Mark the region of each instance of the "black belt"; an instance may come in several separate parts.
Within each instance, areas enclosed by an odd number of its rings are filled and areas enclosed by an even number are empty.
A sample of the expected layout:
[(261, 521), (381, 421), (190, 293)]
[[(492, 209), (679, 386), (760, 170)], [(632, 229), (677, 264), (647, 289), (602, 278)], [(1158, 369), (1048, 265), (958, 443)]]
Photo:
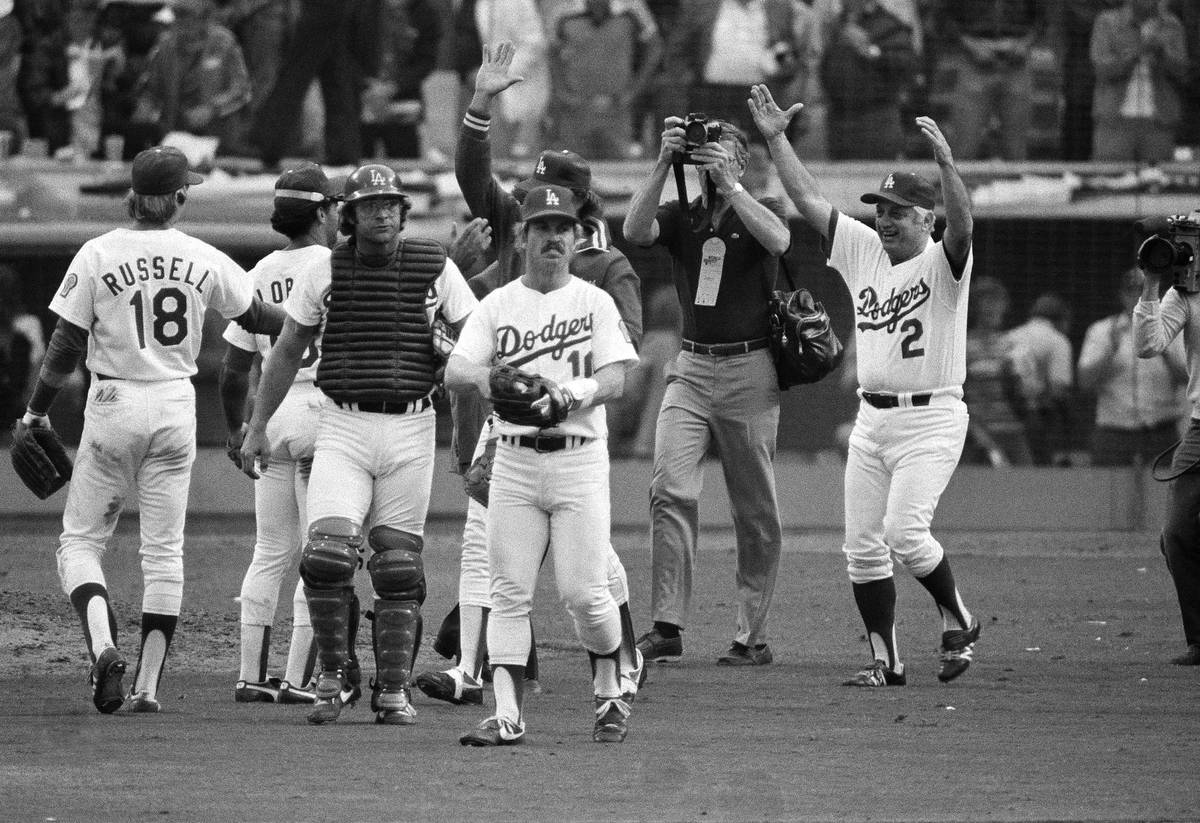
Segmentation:
[(731, 343), (704, 344), (685, 339), (681, 340), (681, 348), (685, 351), (701, 355), (716, 356), (726, 356), (743, 354), (767, 348), (769, 343), (767, 338), (759, 338), (751, 340)]
[(540, 453), (551, 453), (567, 448), (573, 448), (590, 442), (590, 438), (579, 436), (552, 436), (546, 435), (524, 436), (501, 435), (500, 439), (506, 443), (532, 449)]
[[(881, 409), (896, 408), (902, 405), (899, 396), (892, 394), (875, 393), (863, 391), (862, 399), (874, 407)], [(912, 406), (927, 406), (931, 403), (932, 393), (917, 393), (911, 395), (910, 402)]]
[(340, 409), (363, 412), (399, 415), (422, 412), (432, 407), (432, 400), (427, 396), (417, 400), (409, 401), (334, 401), (335, 405)]

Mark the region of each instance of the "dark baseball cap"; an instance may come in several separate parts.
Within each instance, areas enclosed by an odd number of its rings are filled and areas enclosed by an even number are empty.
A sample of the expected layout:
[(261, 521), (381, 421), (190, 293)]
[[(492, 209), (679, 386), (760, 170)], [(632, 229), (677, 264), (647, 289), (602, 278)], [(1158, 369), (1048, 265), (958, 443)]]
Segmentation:
[(309, 162), (305, 162), (297, 166), (285, 170), (276, 181), (274, 188), (274, 198), (279, 199), (292, 199), (316, 202), (323, 202), (329, 199), (337, 199), (340, 187), (330, 180), (319, 165)]
[(935, 205), (935, 191), (933, 185), (923, 177), (910, 172), (892, 172), (882, 182), (878, 191), (864, 194), (860, 198), (862, 202), (872, 204), (884, 201), (903, 206), (918, 206), (928, 209), (933, 209)]
[(591, 190), (591, 166), (576, 152), (565, 150), (544, 150), (540, 155), (531, 177), (515, 184), (514, 189), (526, 192), (540, 184), (546, 184), (573, 189)]
[(156, 146), (137, 153), (132, 164), (132, 189), (138, 195), (162, 195), (169, 194), (185, 186), (197, 185), (203, 182), (204, 178), (190, 171), (188, 159), (179, 149), (168, 146)]
[(521, 218), (526, 222), (548, 217), (565, 218), (579, 224), (579, 220), (571, 190), (558, 185), (541, 185), (533, 188), (527, 193), (521, 208)]

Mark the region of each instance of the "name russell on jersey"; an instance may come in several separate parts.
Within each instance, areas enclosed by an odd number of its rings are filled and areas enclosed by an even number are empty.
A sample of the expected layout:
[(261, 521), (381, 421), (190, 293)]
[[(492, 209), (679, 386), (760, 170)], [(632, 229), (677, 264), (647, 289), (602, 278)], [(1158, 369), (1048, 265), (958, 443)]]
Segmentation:
[(199, 293), (203, 293), (203, 286), (213, 271), (208, 269), (198, 270), (194, 262), (177, 257), (155, 256), (151, 258), (138, 258), (133, 261), (120, 264), (115, 272), (102, 273), (100, 279), (115, 297), (127, 288), (134, 286), (138, 283), (155, 280), (180, 282), (191, 286)]

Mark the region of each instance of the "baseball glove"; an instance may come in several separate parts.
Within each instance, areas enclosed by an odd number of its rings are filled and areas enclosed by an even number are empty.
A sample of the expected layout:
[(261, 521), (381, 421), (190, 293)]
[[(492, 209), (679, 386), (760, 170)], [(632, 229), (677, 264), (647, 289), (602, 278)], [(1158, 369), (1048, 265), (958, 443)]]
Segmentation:
[(497, 439), (491, 439), (487, 444), (483, 452), (470, 465), (463, 476), (465, 493), (472, 499), (487, 507), (489, 502), (490, 483), (496, 448)]
[[(492, 368), (489, 377), (489, 390), (494, 411), (501, 419), (514, 424), (545, 428), (554, 426), (566, 419), (569, 408), (560, 389), (553, 381), (505, 364), (501, 364)], [(535, 401), (549, 395), (549, 403), (539, 407), (534, 406)]]
[(47, 499), (71, 479), (73, 465), (57, 433), (48, 425), (28, 426), (19, 419), (14, 425), (12, 434), (11, 459), (15, 472), (25, 485), (40, 499)]

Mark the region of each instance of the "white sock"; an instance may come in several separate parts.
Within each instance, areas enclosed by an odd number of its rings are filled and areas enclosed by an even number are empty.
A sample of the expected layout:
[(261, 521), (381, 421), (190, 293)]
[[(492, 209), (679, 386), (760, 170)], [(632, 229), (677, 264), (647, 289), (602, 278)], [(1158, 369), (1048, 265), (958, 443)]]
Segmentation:
[(151, 698), (156, 697), (158, 683), (164, 662), (167, 649), (166, 637), (161, 631), (153, 630), (148, 633), (143, 641), (140, 660), (138, 666), (138, 675), (134, 688), (134, 692), (148, 692)]
[(459, 668), (473, 679), (476, 683), (480, 682), (479, 642), (483, 625), (483, 607), (460, 604), (459, 612), (460, 626), (460, 657)]

